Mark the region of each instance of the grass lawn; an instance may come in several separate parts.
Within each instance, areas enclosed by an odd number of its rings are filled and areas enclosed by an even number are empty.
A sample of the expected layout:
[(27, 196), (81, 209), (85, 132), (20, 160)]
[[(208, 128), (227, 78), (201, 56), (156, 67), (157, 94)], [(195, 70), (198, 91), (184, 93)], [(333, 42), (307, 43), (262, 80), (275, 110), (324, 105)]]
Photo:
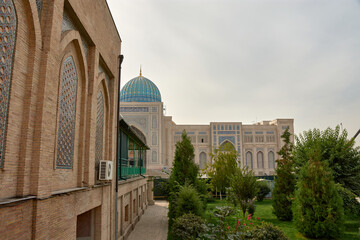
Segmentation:
[[(279, 221), (276, 217), (272, 212), (272, 200), (267, 199), (262, 202), (255, 202), (256, 210), (254, 215), (258, 217), (263, 221), (270, 222), (282, 229), (289, 239), (293, 240), (294, 239), (308, 239), (300, 234), (296, 229), (293, 223), (294, 222)], [(345, 216), (345, 231), (342, 239), (347, 240), (353, 240), (360, 239), (359, 226), (360, 228), (360, 216), (357, 217), (353, 216)], [(207, 219), (211, 218), (211, 212), (216, 206), (227, 205), (227, 203), (225, 200), (221, 201), (217, 200), (213, 203), (208, 203), (206, 214)], [(237, 222), (232, 219), (229, 219), (229, 225)], [(242, 219), (242, 214), (234, 217)]]

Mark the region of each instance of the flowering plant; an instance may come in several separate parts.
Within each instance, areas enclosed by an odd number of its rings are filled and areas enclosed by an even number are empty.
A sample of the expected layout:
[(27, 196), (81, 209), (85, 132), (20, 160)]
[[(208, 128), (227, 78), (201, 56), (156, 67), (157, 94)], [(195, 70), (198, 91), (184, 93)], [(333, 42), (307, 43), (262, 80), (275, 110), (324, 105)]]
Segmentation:
[(240, 213), (235, 215), (240, 215), (241, 211), (240, 210), (236, 210), (228, 206), (224, 206), (222, 207), (217, 207), (213, 212), (214, 221), (211, 223), (205, 224), (206, 233), (202, 234), (200, 239), (204, 239), (213, 240), (217, 239), (220, 240), (225, 240), (229, 239), (234, 240), (238, 240), (247, 239), (251, 237), (251, 231), (257, 227), (262, 225), (262, 221), (259, 217), (255, 217), (249, 214), (243, 219), (238, 218), (232, 215), (237, 211)]

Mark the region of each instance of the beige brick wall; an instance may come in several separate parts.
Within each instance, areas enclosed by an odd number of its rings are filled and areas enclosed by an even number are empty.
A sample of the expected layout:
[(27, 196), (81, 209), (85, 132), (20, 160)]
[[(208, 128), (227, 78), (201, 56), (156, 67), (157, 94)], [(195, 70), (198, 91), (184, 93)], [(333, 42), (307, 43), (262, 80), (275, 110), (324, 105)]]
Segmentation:
[[(8, 204), (0, 203), (0, 238), (11, 239), (74, 239), (76, 235), (76, 223), (78, 215), (94, 208), (97, 239), (112, 239), (114, 228), (114, 193), (115, 179), (108, 185), (94, 187), (97, 177), (95, 173), (95, 148), (97, 95), (98, 91), (103, 91), (105, 105), (103, 158), (115, 162), (116, 117), (118, 85), (118, 58), (121, 48), (121, 41), (105, 0), (44, 0), (40, 19), (35, 0), (19, 0), (14, 2), (18, 21), (9, 109), (6, 140), (4, 166), (0, 171), (0, 200), (34, 195), (37, 199)], [(59, 98), (61, 69), (64, 59), (70, 55), (74, 58), (78, 79), (77, 87), (76, 120), (73, 165), (72, 169), (56, 169), (56, 152), (59, 116)], [(62, 25), (64, 9), (72, 19), (77, 30), (62, 32)], [(100, 61), (110, 80), (107, 86), (104, 73), (98, 73)], [(86, 58), (81, 39), (88, 41), (88, 57)], [(54, 195), (54, 191), (69, 190), (66, 194)], [(85, 190), (69, 191), (70, 188), (89, 187)]]
[(6, 208), (0, 209), (0, 238), (3, 239), (12, 240), (27, 239), (31, 239), (31, 229), (33, 213), (32, 211), (34, 202), (35, 201), (29, 200), (27, 201), (18, 203), (13, 205)]

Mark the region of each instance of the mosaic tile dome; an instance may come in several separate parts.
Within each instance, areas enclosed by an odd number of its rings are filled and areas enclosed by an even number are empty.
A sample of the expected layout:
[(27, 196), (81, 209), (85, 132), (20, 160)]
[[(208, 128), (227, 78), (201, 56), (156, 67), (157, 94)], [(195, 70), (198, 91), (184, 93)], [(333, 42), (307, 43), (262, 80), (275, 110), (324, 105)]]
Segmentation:
[(120, 101), (123, 102), (161, 102), (161, 97), (160, 92), (156, 85), (150, 80), (144, 77), (143, 77), (140, 72), (140, 76), (134, 78), (125, 84), (121, 90), (120, 95)]

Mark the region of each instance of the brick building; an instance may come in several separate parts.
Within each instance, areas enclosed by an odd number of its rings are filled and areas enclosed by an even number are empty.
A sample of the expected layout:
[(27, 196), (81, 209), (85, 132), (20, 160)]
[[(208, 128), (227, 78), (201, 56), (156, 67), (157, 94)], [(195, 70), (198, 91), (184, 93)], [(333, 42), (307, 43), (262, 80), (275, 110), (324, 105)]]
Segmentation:
[[(123, 239), (131, 230), (147, 206), (151, 189), (147, 178), (140, 176), (143, 163), (138, 154), (129, 149), (132, 164), (127, 168), (140, 167), (140, 173), (127, 174), (126, 180), (116, 181), (116, 168), (112, 168), (112, 181), (99, 181), (99, 160), (108, 160), (116, 166), (116, 155), (117, 103), (119, 87), (119, 56), (121, 52), (121, 40), (105, 0), (0, 0), (0, 239)], [(131, 127), (123, 123), (128, 139), (140, 146), (145, 142)]]

